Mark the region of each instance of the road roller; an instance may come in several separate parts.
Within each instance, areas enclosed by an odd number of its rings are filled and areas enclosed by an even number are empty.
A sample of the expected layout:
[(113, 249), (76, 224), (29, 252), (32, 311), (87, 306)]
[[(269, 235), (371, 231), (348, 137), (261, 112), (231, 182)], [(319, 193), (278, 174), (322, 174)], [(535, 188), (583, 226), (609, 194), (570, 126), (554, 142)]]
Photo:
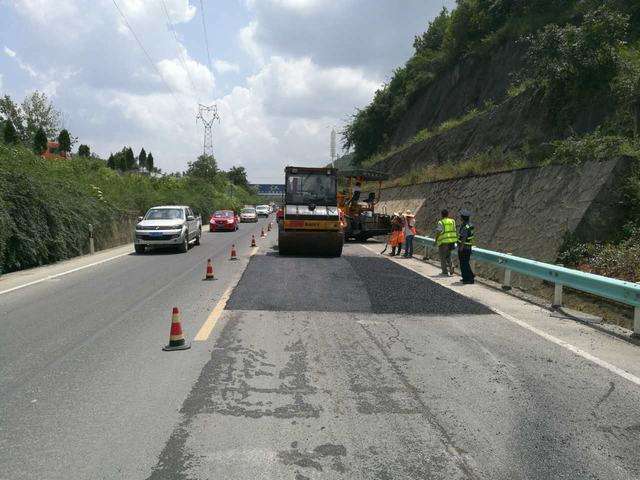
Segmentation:
[(337, 196), (338, 170), (333, 168), (293, 167), (289, 166), (285, 168), (285, 195), (281, 221), (279, 221), (278, 239), (279, 253), (283, 255), (311, 255), (341, 257), (344, 240), (343, 229), (344, 225), (338, 205)]

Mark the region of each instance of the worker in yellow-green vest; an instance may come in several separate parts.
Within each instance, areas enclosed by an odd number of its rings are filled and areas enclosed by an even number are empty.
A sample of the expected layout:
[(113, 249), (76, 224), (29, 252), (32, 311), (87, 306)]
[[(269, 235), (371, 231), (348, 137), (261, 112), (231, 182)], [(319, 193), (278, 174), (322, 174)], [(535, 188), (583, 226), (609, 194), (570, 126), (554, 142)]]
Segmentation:
[(471, 213), (467, 210), (464, 209), (459, 212), (462, 222), (459, 228), (458, 239), (458, 256), (460, 265), (463, 284), (473, 284), (475, 277), (470, 265), (470, 261), (472, 253), (472, 248), (475, 243), (475, 227), (470, 222)]
[(453, 275), (454, 271), (451, 256), (452, 253), (458, 240), (456, 224), (455, 220), (449, 217), (449, 213), (446, 209), (441, 212), (442, 217), (438, 222), (435, 232), (435, 239), (438, 247), (441, 264), (442, 274), (445, 275)]

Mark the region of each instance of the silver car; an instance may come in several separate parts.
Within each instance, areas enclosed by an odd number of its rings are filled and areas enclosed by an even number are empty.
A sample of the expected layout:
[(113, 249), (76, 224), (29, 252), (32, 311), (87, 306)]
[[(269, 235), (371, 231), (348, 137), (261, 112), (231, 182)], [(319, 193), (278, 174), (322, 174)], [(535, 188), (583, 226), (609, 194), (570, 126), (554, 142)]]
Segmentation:
[(240, 215), (240, 221), (244, 223), (245, 222), (258, 222), (258, 215), (255, 208), (251, 207), (246, 207), (241, 210)]
[(149, 209), (144, 217), (139, 217), (139, 221), (135, 228), (135, 237), (134, 246), (136, 253), (144, 253), (146, 249), (155, 246), (176, 246), (183, 253), (188, 251), (189, 245), (192, 241), (196, 245), (200, 244), (201, 231), (202, 227), (200, 216), (196, 216), (189, 206), (159, 206)]

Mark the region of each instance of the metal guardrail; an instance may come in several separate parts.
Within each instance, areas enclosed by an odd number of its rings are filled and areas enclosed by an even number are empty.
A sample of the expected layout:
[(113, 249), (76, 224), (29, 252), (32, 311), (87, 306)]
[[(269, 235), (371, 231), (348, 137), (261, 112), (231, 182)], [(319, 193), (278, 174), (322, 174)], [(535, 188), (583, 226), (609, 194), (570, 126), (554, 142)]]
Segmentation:
[[(504, 279), (501, 287), (507, 290), (511, 288), (511, 272), (516, 272), (523, 275), (540, 279), (553, 283), (555, 287), (553, 306), (558, 307), (562, 306), (562, 287), (566, 286), (579, 291), (585, 292), (622, 303), (634, 307), (634, 335), (640, 336), (640, 284), (633, 283), (571, 269), (558, 265), (554, 265), (494, 251), (473, 247), (472, 259), (504, 269)], [(435, 239), (422, 236), (416, 236), (413, 242), (426, 248), (425, 253), (430, 248), (437, 248)]]

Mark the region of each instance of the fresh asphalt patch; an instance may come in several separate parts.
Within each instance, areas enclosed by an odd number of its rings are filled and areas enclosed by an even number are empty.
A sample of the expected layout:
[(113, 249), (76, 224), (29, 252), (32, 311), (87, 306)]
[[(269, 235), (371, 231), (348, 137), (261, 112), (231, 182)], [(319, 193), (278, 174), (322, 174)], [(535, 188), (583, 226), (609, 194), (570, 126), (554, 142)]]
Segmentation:
[(487, 307), (454, 292), (402, 266), (381, 257), (346, 254), (339, 258), (293, 257), (281, 257), (277, 255), (254, 256), (227, 304), (227, 310), (300, 311), (393, 313), (423, 315), (486, 315), (492, 313)]

